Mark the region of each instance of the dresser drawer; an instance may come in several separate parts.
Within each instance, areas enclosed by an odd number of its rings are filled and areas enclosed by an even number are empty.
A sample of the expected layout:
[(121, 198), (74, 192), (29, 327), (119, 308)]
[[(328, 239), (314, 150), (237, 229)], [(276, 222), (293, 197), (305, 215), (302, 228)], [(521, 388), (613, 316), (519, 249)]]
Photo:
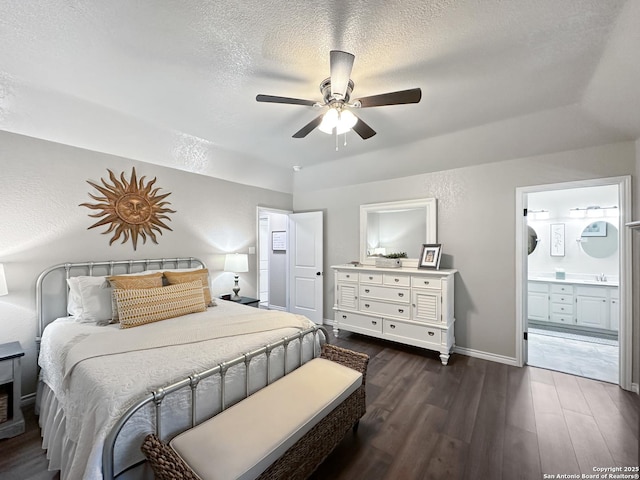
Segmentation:
[(382, 319), (375, 318), (353, 313), (337, 311), (335, 315), (335, 321), (338, 323), (338, 327), (353, 327), (358, 330), (364, 330), (373, 333), (381, 334), (383, 322)]
[(439, 329), (410, 323), (398, 322), (391, 320), (385, 319), (383, 325), (383, 335), (391, 338), (395, 337), (416, 340), (431, 343), (438, 345), (441, 343), (441, 330)]
[(363, 273), (359, 273), (359, 279), (361, 283), (382, 284), (383, 282), (383, 273), (363, 272)]
[(573, 304), (557, 303), (552, 303), (551, 306), (551, 313), (554, 314), (573, 315)]
[(567, 315), (555, 313), (551, 313), (550, 320), (553, 322), (571, 325), (575, 325), (575, 322), (572, 315)]
[(384, 273), (383, 276), (383, 282), (385, 285), (396, 286), (403, 286), (410, 287), (410, 277), (407, 275), (396, 275)]
[(411, 286), (414, 288), (421, 288), (440, 289), (442, 288), (441, 279), (437, 279), (419, 276), (411, 276)]
[(385, 316), (392, 316), (405, 319), (410, 319), (410, 306), (408, 305), (390, 303), (366, 299), (359, 299), (359, 307), (360, 312), (377, 314)]
[(359, 287), (359, 296), (362, 298), (374, 298), (409, 304), (410, 298), (410, 289), (406, 288), (396, 288), (384, 286), (370, 285), (361, 285)]
[(574, 303), (574, 296), (571, 294), (555, 294), (555, 293), (551, 295), (551, 300), (553, 303), (572, 304)]
[(573, 294), (573, 287), (572, 285), (560, 284), (551, 284), (551, 293), (553, 294), (557, 293), (558, 294)]
[(338, 272), (338, 281), (343, 282), (357, 282), (358, 278), (358, 273), (354, 272)]
[(0, 384), (12, 381), (13, 379), (13, 360), (6, 360), (1, 362), (0, 363)]

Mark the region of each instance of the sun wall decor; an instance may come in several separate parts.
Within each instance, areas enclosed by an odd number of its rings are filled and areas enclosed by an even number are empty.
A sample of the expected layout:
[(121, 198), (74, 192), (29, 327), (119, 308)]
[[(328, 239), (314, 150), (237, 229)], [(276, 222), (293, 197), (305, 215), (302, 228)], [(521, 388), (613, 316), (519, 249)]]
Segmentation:
[(110, 225), (103, 234), (113, 233), (109, 246), (122, 237), (122, 245), (131, 239), (135, 251), (140, 237), (145, 244), (148, 236), (157, 245), (156, 232), (162, 234), (162, 229), (173, 230), (162, 221), (171, 219), (166, 215), (175, 211), (165, 207), (171, 203), (163, 200), (172, 193), (158, 194), (159, 188), (152, 188), (156, 181), (156, 177), (145, 184), (145, 177), (137, 178), (135, 166), (128, 181), (125, 177), (125, 173), (121, 172), (119, 180), (112, 171), (108, 169), (111, 184), (101, 178), (102, 186), (88, 180), (86, 181), (104, 196), (100, 196), (89, 193), (90, 197), (100, 203), (83, 203), (79, 205), (99, 211), (88, 216), (101, 219), (87, 229)]

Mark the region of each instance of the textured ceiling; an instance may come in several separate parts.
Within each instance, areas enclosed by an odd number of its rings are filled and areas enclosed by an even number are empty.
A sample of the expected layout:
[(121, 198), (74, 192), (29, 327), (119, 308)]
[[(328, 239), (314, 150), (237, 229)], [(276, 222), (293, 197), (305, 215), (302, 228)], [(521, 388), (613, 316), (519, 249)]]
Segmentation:
[[(285, 191), (329, 184), (344, 169), (343, 182), (408, 174), (638, 138), (640, 134), (640, 3), (633, 0), (482, 0), (453, 0), (284, 2), (280, 0), (209, 1), (147, 0), (50, 0), (34, 2), (2, 0), (0, 8), (0, 129), (176, 168)], [(302, 140), (290, 136), (320, 113), (312, 107), (256, 103), (256, 93), (320, 100), (319, 82), (329, 75), (329, 50), (340, 49), (355, 53), (353, 98), (417, 87), (424, 93), (420, 104), (370, 108), (356, 113), (379, 133), (365, 142), (352, 132), (335, 152), (335, 139), (317, 130)], [(304, 167), (293, 178), (292, 165)]]

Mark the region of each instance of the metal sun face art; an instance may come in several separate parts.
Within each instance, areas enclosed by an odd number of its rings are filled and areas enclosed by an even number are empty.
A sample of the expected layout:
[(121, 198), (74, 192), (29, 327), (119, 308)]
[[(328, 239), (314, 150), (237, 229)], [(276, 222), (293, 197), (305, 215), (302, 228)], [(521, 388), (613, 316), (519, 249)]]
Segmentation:
[(100, 212), (88, 216), (101, 219), (87, 229), (110, 225), (103, 234), (113, 233), (109, 246), (121, 238), (124, 245), (130, 238), (136, 251), (138, 239), (142, 238), (144, 244), (148, 236), (157, 245), (156, 232), (162, 234), (162, 228), (173, 230), (162, 221), (171, 219), (166, 215), (175, 211), (165, 207), (171, 203), (163, 200), (172, 193), (158, 195), (159, 188), (152, 189), (156, 179), (151, 180), (145, 184), (145, 176), (138, 180), (134, 166), (129, 182), (122, 171), (119, 180), (114, 173), (108, 169), (111, 184), (101, 178), (102, 186), (88, 180), (87, 182), (104, 196), (99, 196), (89, 193), (90, 197), (100, 203), (93, 204), (84, 203), (80, 205)]

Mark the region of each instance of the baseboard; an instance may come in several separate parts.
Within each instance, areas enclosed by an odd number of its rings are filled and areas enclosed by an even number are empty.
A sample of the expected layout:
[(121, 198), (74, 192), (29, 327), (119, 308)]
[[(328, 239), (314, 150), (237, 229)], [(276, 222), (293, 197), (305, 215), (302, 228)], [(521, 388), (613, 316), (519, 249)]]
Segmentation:
[(468, 356), (513, 366), (518, 366), (517, 362), (515, 358), (486, 352), (457, 346), (455, 346), (453, 350), (455, 354), (456, 353)]
[(334, 324), (334, 319), (330, 319), (324, 318), (323, 320), (323, 324), (325, 325), (329, 325), (333, 326)]
[(26, 395), (22, 396), (20, 402), (21, 406), (28, 406), (34, 404), (35, 404), (36, 398), (36, 393), (31, 393)]
[(269, 310), (286, 311), (286, 307), (273, 305), (269, 305), (268, 308)]
[(637, 383), (632, 383), (631, 386), (631, 391), (639, 395), (640, 395), (640, 385)]

